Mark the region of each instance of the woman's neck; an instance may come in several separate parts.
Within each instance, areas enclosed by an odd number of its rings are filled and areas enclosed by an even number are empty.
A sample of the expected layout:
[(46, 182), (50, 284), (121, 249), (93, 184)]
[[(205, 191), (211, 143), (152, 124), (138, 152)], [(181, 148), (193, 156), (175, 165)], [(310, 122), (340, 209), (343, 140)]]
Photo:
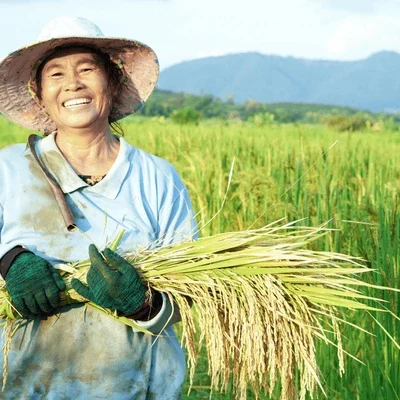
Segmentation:
[(114, 163), (119, 151), (120, 142), (108, 129), (98, 133), (91, 132), (87, 133), (79, 132), (57, 132), (56, 137), (56, 143), (63, 155), (73, 168), (77, 174), (86, 175), (106, 175)]

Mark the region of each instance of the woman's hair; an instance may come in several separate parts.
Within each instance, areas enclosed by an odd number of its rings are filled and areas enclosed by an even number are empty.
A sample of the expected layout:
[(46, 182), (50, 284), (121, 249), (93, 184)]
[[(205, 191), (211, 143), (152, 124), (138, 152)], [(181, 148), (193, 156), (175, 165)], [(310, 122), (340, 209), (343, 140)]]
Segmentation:
[[(114, 105), (118, 100), (123, 74), (120, 67), (116, 63), (111, 60), (110, 55), (95, 47), (82, 45), (71, 45), (59, 47), (46, 58), (39, 66), (33, 83), (34, 85), (33, 89), (38, 99), (41, 100), (41, 94), (42, 88), (41, 81), (43, 69), (46, 63), (57, 51), (71, 48), (84, 49), (95, 55), (97, 59), (103, 66), (108, 80), (108, 83), (112, 89), (113, 96), (111, 105)], [(108, 121), (114, 133), (123, 134), (123, 130), (120, 124), (116, 121), (112, 122)]]

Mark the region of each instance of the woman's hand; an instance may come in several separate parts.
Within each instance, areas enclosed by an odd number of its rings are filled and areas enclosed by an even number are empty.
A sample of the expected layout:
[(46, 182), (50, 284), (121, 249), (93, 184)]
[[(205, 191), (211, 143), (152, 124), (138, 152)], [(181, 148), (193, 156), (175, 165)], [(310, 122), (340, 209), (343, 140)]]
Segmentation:
[(6, 277), (6, 287), (11, 297), (12, 303), (20, 314), (24, 317), (30, 317), (42, 314), (50, 314), (59, 306), (60, 298), (60, 291), (66, 290), (66, 286), (58, 271), (51, 266), (46, 260), (30, 252), (24, 252), (17, 256), (11, 265)]
[(102, 307), (119, 311), (126, 315), (131, 315), (140, 310), (144, 302), (146, 295), (146, 289), (134, 267), (123, 258), (108, 248), (105, 249), (102, 256), (94, 245), (89, 245), (89, 253), (91, 264), (87, 277), (88, 287), (77, 279), (72, 279), (71, 284), (72, 288), (80, 295)]

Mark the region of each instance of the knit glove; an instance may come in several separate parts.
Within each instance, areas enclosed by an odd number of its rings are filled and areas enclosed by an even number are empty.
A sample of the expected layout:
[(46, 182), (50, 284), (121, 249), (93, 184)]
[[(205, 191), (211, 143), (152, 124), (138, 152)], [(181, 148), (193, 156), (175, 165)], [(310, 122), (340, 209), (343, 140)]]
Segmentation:
[(91, 264), (87, 277), (88, 286), (86, 286), (76, 278), (71, 281), (71, 286), (77, 293), (100, 306), (106, 308), (119, 311), (126, 315), (131, 315), (138, 311), (143, 305), (146, 295), (146, 289), (134, 267), (123, 258), (107, 247), (103, 252), (104, 259), (94, 245), (89, 245), (89, 253)]
[(25, 252), (20, 254), (14, 259), (6, 276), (6, 287), (10, 295), (13, 304), (20, 314), (24, 317), (30, 317), (41, 314), (50, 314), (59, 306), (60, 298), (60, 291), (66, 290), (66, 286), (58, 271), (51, 266), (46, 260), (30, 252)]

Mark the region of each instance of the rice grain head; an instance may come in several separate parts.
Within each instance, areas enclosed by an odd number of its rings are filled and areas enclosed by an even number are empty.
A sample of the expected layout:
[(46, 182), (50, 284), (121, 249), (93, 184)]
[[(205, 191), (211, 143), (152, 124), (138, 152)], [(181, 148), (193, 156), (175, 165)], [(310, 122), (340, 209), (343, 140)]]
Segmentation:
[[(279, 382), (281, 400), (305, 399), (308, 392), (313, 395), (318, 387), (324, 392), (316, 356), (316, 341), (321, 340), (330, 346), (336, 346), (340, 368), (340, 374), (344, 372), (344, 351), (340, 331), (341, 324), (350, 323), (339, 309), (379, 310), (386, 312), (380, 300), (361, 293), (359, 288), (374, 287), (359, 279), (361, 274), (370, 272), (359, 259), (342, 254), (307, 250), (308, 244), (328, 231), (324, 228), (297, 227), (293, 223), (281, 225), (275, 223), (259, 229), (225, 233), (165, 247), (124, 255), (136, 268), (145, 284), (155, 290), (165, 293), (173, 304), (179, 308), (182, 320), (182, 345), (187, 349), (190, 380), (194, 377), (199, 349), (205, 341), (212, 390), (226, 391), (232, 380), (237, 400), (246, 400), (246, 390), (251, 386), (256, 394), (267, 393), (271, 395)], [(73, 276), (84, 281), (90, 265), (88, 261), (59, 266), (68, 289), (64, 295), (64, 302), (86, 302), (71, 289), (70, 282)], [(6, 321), (5, 334), (11, 337), (12, 323), (18, 316), (13, 309), (4, 282), (0, 288), (0, 314)], [(135, 322), (89, 302), (88, 305), (132, 327), (139, 328)], [(377, 307), (368, 306), (363, 300), (374, 301)], [(6, 358), (9, 347), (9, 340), (4, 352)], [(189, 304), (194, 303), (195, 313)], [(296, 372), (300, 380), (296, 384)], [(117, 245), (117, 239), (113, 244), (114, 249)]]

